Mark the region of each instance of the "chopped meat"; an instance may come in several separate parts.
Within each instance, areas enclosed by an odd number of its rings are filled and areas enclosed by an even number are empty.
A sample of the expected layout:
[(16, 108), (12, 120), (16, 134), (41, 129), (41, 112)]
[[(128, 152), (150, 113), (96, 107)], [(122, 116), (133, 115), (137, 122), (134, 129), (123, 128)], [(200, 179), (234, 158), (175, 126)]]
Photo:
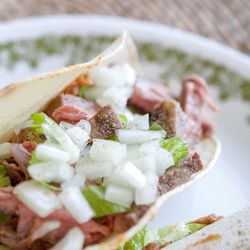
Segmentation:
[(29, 141), (32, 141), (37, 143), (41, 143), (45, 141), (45, 136), (41, 134), (39, 134), (32, 128), (28, 127), (26, 128), (22, 128), (16, 136), (15, 141), (17, 143), (21, 143)]
[(192, 175), (193, 174), (201, 170), (203, 167), (200, 157), (197, 153), (192, 154), (194, 155), (188, 157), (182, 161), (181, 161), (175, 166), (167, 170), (164, 175), (160, 177), (158, 185), (158, 189), (161, 195), (181, 184), (187, 181)]
[(92, 117), (89, 121), (91, 125), (92, 129), (91, 134), (92, 138), (95, 138), (106, 139), (110, 137), (115, 134), (116, 130), (119, 129), (123, 128), (124, 126), (122, 122), (116, 113), (110, 105), (107, 105), (100, 109), (96, 115)]
[(86, 119), (88, 120), (98, 112), (99, 108), (97, 104), (92, 101), (88, 101), (79, 97), (68, 94), (61, 94), (53, 100), (52, 101), (49, 105), (46, 110), (46, 113), (51, 117), (57, 122), (65, 121), (74, 124), (81, 120), (82, 119)]
[(123, 232), (127, 230), (138, 222), (145, 213), (148, 210), (149, 206), (133, 206), (131, 212), (126, 213), (122, 214), (117, 214), (114, 219), (114, 225), (113, 232), (115, 233), (119, 233)]
[(167, 87), (162, 84), (163, 83), (156, 81), (158, 82), (151, 81), (147, 79), (140, 77), (136, 80), (134, 92), (132, 96), (129, 101), (129, 103), (145, 111), (145, 112), (149, 112), (151, 113), (156, 105), (170, 98), (169, 97), (169, 96)]
[(210, 136), (213, 131), (213, 127), (212, 119), (213, 113), (217, 111), (216, 107), (209, 98), (209, 94), (208, 87), (205, 80), (198, 76), (194, 75), (183, 79), (182, 84), (182, 89), (181, 94), (179, 99), (182, 108), (187, 115), (197, 124), (202, 127), (202, 134), (205, 136)]
[(27, 178), (25, 171), (19, 166), (15, 163), (9, 162), (9, 160), (1, 160), (0, 163), (1, 164), (5, 167), (7, 176), (9, 176), (11, 183), (12, 186), (14, 186), (21, 182), (26, 180)]
[(211, 224), (223, 218), (223, 216), (218, 216), (214, 214), (210, 214), (210, 215), (203, 217), (200, 218), (196, 220), (191, 222), (192, 223), (206, 224), (207, 225)]
[(146, 245), (143, 249), (144, 250), (160, 250), (160, 248), (158, 244), (156, 243), (150, 243)]
[(167, 137), (169, 138), (175, 136), (179, 136), (187, 140), (189, 144), (191, 147), (198, 143), (199, 142), (201, 133), (200, 126), (198, 125), (185, 114), (182, 110), (178, 102), (170, 99), (159, 105), (157, 106), (153, 112), (151, 116), (151, 121), (156, 122), (167, 132)]

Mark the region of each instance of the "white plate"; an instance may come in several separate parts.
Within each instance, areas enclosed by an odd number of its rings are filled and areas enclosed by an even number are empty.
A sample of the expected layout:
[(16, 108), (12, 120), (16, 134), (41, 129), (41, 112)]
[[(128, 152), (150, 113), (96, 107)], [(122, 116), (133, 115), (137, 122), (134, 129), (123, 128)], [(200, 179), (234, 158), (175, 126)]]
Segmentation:
[[(142, 59), (146, 73), (159, 74), (165, 73), (174, 82), (181, 75), (191, 67), (196, 71), (209, 78), (211, 83), (215, 84), (212, 91), (220, 107), (218, 118), (217, 133), (222, 143), (222, 154), (213, 171), (206, 177), (185, 192), (173, 198), (163, 206), (158, 215), (151, 224), (155, 226), (164, 225), (182, 220), (190, 220), (211, 213), (227, 215), (249, 204), (250, 200), (250, 111), (249, 105), (250, 101), (250, 61), (249, 57), (216, 42), (186, 32), (161, 25), (142, 21), (113, 17), (89, 16), (75, 16), (61, 16), (30, 18), (0, 24), (0, 85), (2, 86), (17, 79), (32, 75), (36, 73), (58, 68), (68, 63), (74, 63), (86, 60), (103, 49), (111, 39), (106, 37), (118, 35), (123, 29), (127, 29), (138, 42), (142, 51)], [(217, 98), (219, 94), (223, 97), (228, 97), (226, 101), (221, 101)], [(44, 52), (44, 43), (47, 48)], [(217, 77), (213, 76), (217, 71)]]

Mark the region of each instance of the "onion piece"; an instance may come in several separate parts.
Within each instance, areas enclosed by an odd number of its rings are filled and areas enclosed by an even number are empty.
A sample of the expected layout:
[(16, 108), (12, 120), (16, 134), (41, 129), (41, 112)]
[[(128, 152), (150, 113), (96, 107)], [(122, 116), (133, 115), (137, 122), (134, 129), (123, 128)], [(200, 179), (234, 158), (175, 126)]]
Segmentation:
[(141, 143), (156, 139), (160, 139), (163, 138), (162, 135), (162, 133), (158, 131), (140, 130), (133, 130), (123, 129), (119, 129), (117, 132), (117, 134), (119, 141), (126, 144), (130, 144)]
[(73, 125), (70, 123), (63, 121), (61, 121), (59, 125), (60, 127), (61, 128), (65, 131), (67, 131), (67, 129), (71, 128), (75, 125)]
[(134, 164), (130, 162), (126, 162), (123, 167), (121, 167), (119, 171), (119, 175), (123, 177), (125, 179), (135, 188), (141, 188), (146, 185), (146, 180), (145, 176), (142, 173)]
[(86, 175), (87, 178), (90, 179), (94, 179), (111, 176), (113, 172), (113, 167), (115, 166), (109, 162), (103, 162), (99, 161), (99, 162), (94, 161), (89, 157), (86, 157), (82, 158), (78, 161), (76, 166), (76, 170), (78, 173)]
[(133, 129), (144, 130), (149, 130), (149, 114), (141, 115), (134, 114), (134, 119), (128, 124), (127, 128)]
[(61, 184), (61, 188), (64, 189), (70, 186), (76, 186), (82, 188), (85, 186), (85, 181), (86, 179), (84, 174), (77, 174), (75, 175), (74, 175), (72, 179), (69, 180), (64, 182)]
[(105, 199), (109, 201), (123, 206), (128, 207), (132, 204), (134, 198), (134, 194), (132, 190), (116, 185), (110, 184), (112, 185), (108, 185), (105, 192)]
[[(117, 64), (111, 67), (111, 69), (119, 74), (120, 78), (122, 78), (124, 86), (125, 85), (134, 85), (136, 80), (136, 73), (134, 69), (127, 63), (122, 63), (124, 64)], [(121, 81), (117, 84), (122, 85), (122, 81)]]
[(68, 129), (67, 132), (67, 133), (72, 140), (78, 147), (81, 151), (83, 151), (87, 145), (90, 138), (88, 133), (80, 127), (75, 126), (73, 127)]
[(128, 145), (127, 146), (127, 155), (126, 159), (130, 160), (134, 160), (136, 158), (140, 157), (142, 155), (140, 151), (140, 144), (130, 144)]
[(12, 146), (15, 144), (9, 143), (3, 143), (1, 144), (0, 145), (0, 159), (4, 159), (8, 158), (12, 156), (12, 150), (11, 152)]
[(85, 222), (91, 219), (95, 215), (94, 212), (81, 192), (79, 187), (74, 186), (70, 186), (66, 188), (65, 188), (58, 196), (61, 202), (76, 221), (80, 224)]
[(137, 158), (132, 161), (143, 173), (147, 171), (157, 172), (156, 171), (156, 160), (153, 155), (147, 155), (145, 156), (141, 156)]
[(43, 223), (40, 227), (33, 232), (31, 237), (32, 241), (36, 241), (34, 240), (41, 238), (47, 234), (48, 233), (60, 227), (61, 226), (61, 222), (57, 220), (51, 220), (53, 221), (48, 221)]
[(88, 135), (92, 134), (91, 133), (91, 127), (90, 123), (86, 120), (83, 119), (81, 120), (77, 123), (74, 125), (80, 127), (82, 129), (87, 132)]
[(38, 163), (30, 165), (27, 170), (30, 175), (34, 180), (52, 182), (52, 181), (59, 182), (63, 182), (69, 180), (73, 177), (74, 173), (74, 168), (67, 164), (68, 163), (48, 162), (41, 162), (43, 163)]
[(84, 235), (81, 230), (77, 227), (73, 227), (75, 228), (70, 229), (66, 235), (54, 246), (51, 248), (49, 249), (52, 250), (80, 250), (83, 248), (84, 242)]
[(35, 152), (36, 156), (37, 159), (43, 161), (47, 161), (64, 162), (68, 162), (70, 159), (70, 154), (60, 149), (55, 146), (43, 144), (39, 144), (36, 148)]
[(127, 181), (128, 180), (124, 178), (120, 175), (119, 174), (119, 170), (120, 168), (116, 170), (114, 174), (109, 177), (105, 178), (104, 179), (102, 184), (107, 187), (108, 185), (112, 184), (124, 187), (125, 188), (131, 189), (134, 187)]
[(84, 95), (86, 99), (90, 100), (94, 100), (94, 102), (97, 98), (97, 97), (102, 95), (105, 90), (105, 88), (103, 87), (95, 86), (90, 88), (86, 90), (85, 91), (85, 95)]
[(111, 105), (114, 109), (115, 111), (119, 112), (123, 112), (127, 104), (127, 100), (132, 96), (133, 91), (132, 87), (128, 87), (112, 87), (108, 89), (100, 96), (96, 99), (96, 101), (100, 106)]
[(90, 150), (90, 156), (93, 160), (98, 161), (108, 161), (114, 163), (118, 163), (122, 161), (126, 156), (127, 150), (126, 145), (119, 142), (108, 140), (98, 139), (94, 139), (93, 142), (92, 146)]
[(145, 173), (146, 179), (146, 185), (142, 188), (137, 188), (135, 194), (135, 201), (136, 205), (148, 205), (152, 203), (156, 200), (157, 194), (157, 189), (159, 177), (153, 172), (149, 171)]
[(40, 184), (34, 181), (26, 181), (19, 184), (15, 187), (13, 192), (18, 198), (20, 200), (35, 213), (39, 216), (41, 217), (45, 217), (47, 216), (55, 210), (59, 208), (60, 208), (60, 203), (55, 193), (45, 188)]

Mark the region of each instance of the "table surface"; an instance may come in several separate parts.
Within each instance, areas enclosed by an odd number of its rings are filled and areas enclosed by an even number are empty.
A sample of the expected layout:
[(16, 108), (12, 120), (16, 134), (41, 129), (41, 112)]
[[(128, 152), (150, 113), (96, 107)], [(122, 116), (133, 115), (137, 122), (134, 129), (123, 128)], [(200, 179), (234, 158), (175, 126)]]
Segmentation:
[(123, 16), (163, 23), (172, 26), (176, 27), (214, 39), (230, 46), (245, 53), (250, 54), (250, 0), (153, 0), (63, 0), (41, 0), (37, 1), (31, 0), (0, 0), (0, 21), (4, 21), (19, 18), (30, 16), (61, 14), (91, 14), (114, 15)]

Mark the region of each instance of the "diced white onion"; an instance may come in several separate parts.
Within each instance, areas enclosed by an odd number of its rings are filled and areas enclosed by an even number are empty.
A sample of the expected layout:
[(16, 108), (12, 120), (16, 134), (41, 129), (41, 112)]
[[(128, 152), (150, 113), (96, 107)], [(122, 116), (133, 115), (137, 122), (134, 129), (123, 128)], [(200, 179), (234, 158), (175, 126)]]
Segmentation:
[(111, 105), (117, 113), (118, 112), (123, 112), (127, 104), (127, 101), (131, 96), (133, 92), (133, 91), (132, 87), (112, 87), (108, 89), (107, 89), (103, 94), (96, 99), (96, 101), (100, 106)]
[(156, 166), (158, 175), (160, 176), (164, 174), (165, 170), (169, 167), (174, 165), (174, 160), (172, 154), (166, 150), (161, 147), (159, 141), (154, 140), (156, 141), (152, 141), (145, 143), (143, 143), (140, 148), (140, 152), (145, 156), (152, 156), (155, 158), (156, 162)]
[(15, 187), (13, 192), (18, 198), (20, 200), (28, 207), (39, 216), (41, 217), (45, 217), (47, 216), (51, 213), (58, 208), (60, 208), (60, 203), (55, 193), (52, 191), (43, 187), (42, 185), (34, 181), (26, 181), (19, 184)]
[(76, 171), (79, 173), (84, 173), (88, 179), (94, 179), (111, 176), (113, 172), (113, 164), (112, 164), (109, 162), (105, 162), (99, 161), (97, 162), (92, 159), (89, 157), (84, 157), (79, 160), (76, 166)]
[(157, 195), (158, 177), (154, 172), (153, 172), (150, 171), (146, 172), (146, 185), (142, 188), (137, 188), (135, 194), (135, 203), (138, 205), (147, 205), (153, 203), (156, 199)]
[(157, 172), (159, 176), (161, 176), (165, 173), (166, 169), (174, 165), (174, 160), (172, 154), (166, 150), (162, 148), (159, 148), (155, 156), (157, 168)]
[(94, 100), (94, 102), (97, 98), (97, 97), (102, 95), (105, 90), (105, 88), (103, 87), (95, 86), (93, 87), (92, 87), (86, 90), (85, 91), (84, 95), (86, 99), (90, 100)]
[(126, 157), (126, 154), (127, 150), (126, 145), (119, 142), (108, 140), (98, 139), (94, 139), (93, 142), (92, 146), (90, 150), (90, 156), (93, 160), (98, 161), (108, 161), (114, 163), (118, 163)]
[(122, 63), (124, 64), (117, 64), (111, 67), (111, 69), (119, 74), (120, 78), (122, 78), (122, 82), (121, 80), (117, 85), (133, 85), (135, 83), (136, 77), (136, 73), (134, 69), (128, 64), (126, 63)]
[(91, 219), (95, 215), (94, 212), (81, 192), (79, 187), (74, 186), (70, 186), (66, 188), (62, 190), (62, 191), (58, 196), (61, 202), (76, 221), (81, 224)]
[(78, 147), (81, 151), (83, 151), (87, 145), (90, 138), (89, 137), (88, 132), (87, 132), (81, 128), (76, 126), (73, 127), (68, 129), (67, 132), (67, 133), (72, 140)]
[(62, 149), (69, 153), (70, 153), (71, 158), (69, 163), (73, 164), (74, 163), (78, 160), (80, 155), (80, 151), (78, 148), (72, 141), (65, 131), (55, 123), (49, 124), (45, 124), (45, 122), (42, 126), (44, 132), (47, 139), (52, 142), (56, 142), (60, 145)]
[(53, 221), (48, 221), (43, 223), (38, 229), (36, 229), (32, 235), (32, 241), (36, 241), (34, 240), (41, 238), (51, 231), (52, 231), (60, 227), (61, 226), (61, 222), (57, 220), (51, 220)]
[(134, 119), (129, 123), (127, 127), (133, 129), (144, 130), (148, 130), (149, 128), (149, 114), (141, 115), (134, 114)]
[(156, 139), (160, 139), (162, 138), (162, 134), (160, 132), (156, 131), (135, 130), (121, 129), (119, 130), (118, 130), (117, 134), (119, 141), (123, 143), (130, 144), (141, 143)]
[(124, 187), (125, 188), (131, 189), (134, 187), (126, 180), (128, 179), (126, 179), (120, 175), (119, 174), (119, 169), (121, 168), (117, 169), (112, 176), (105, 178), (104, 179), (102, 184), (106, 187), (111, 184), (112, 184)]
[(144, 156), (144, 155), (137, 158), (132, 161), (143, 173), (147, 171), (151, 171), (156, 172), (156, 161), (154, 157), (152, 156), (154, 155), (148, 155)]
[(77, 227), (73, 227), (75, 228), (70, 229), (66, 235), (54, 246), (51, 248), (49, 249), (52, 250), (80, 250), (83, 248), (84, 242), (84, 235), (81, 230)]
[(12, 156), (12, 152), (11, 151), (13, 144), (11, 143), (4, 143), (0, 144), (0, 159), (4, 159), (8, 158)]
[(131, 160), (132, 160), (141, 156), (140, 148), (140, 144), (130, 144), (128, 145), (127, 146), (127, 155), (126, 159)]
[(83, 119), (81, 120), (77, 123), (74, 125), (79, 127), (88, 133), (89, 136), (91, 132), (91, 127), (90, 123), (86, 120)]
[(105, 194), (105, 199), (109, 201), (123, 206), (128, 207), (132, 204), (134, 198), (134, 194), (132, 190), (116, 185), (115, 185), (112, 184), (107, 186)]
[(28, 170), (28, 172), (32, 178), (33, 179), (37, 181), (41, 181), (52, 182), (52, 181), (59, 182), (63, 182), (69, 180), (73, 177), (74, 173), (74, 168), (67, 164), (68, 163), (50, 162), (41, 162), (43, 163), (38, 163), (30, 165), (27, 170)]
[(45, 161), (66, 162), (68, 162), (70, 159), (70, 154), (54, 146), (43, 144), (39, 144), (36, 148), (36, 156), (38, 160)]
[(86, 179), (84, 174), (77, 174), (75, 175), (74, 175), (72, 179), (69, 180), (64, 182), (61, 184), (61, 188), (64, 189), (70, 186), (76, 186), (82, 188), (85, 186), (85, 181)]
[(123, 167), (120, 168), (119, 172), (120, 176), (121, 176), (125, 179), (135, 188), (142, 188), (146, 183), (146, 179), (144, 175), (142, 173), (134, 164), (130, 162), (126, 162)]
[(107, 67), (105, 66), (101, 66), (103, 67), (98, 67), (94, 68), (91, 72), (91, 77), (93, 82), (98, 86), (107, 88), (108, 87), (118, 85), (124, 85), (125, 81), (125, 80), (121, 74), (112, 68)]
[(68, 129), (73, 127), (74, 125), (71, 124), (67, 122), (63, 121), (61, 121), (59, 125), (62, 129), (66, 131)]

